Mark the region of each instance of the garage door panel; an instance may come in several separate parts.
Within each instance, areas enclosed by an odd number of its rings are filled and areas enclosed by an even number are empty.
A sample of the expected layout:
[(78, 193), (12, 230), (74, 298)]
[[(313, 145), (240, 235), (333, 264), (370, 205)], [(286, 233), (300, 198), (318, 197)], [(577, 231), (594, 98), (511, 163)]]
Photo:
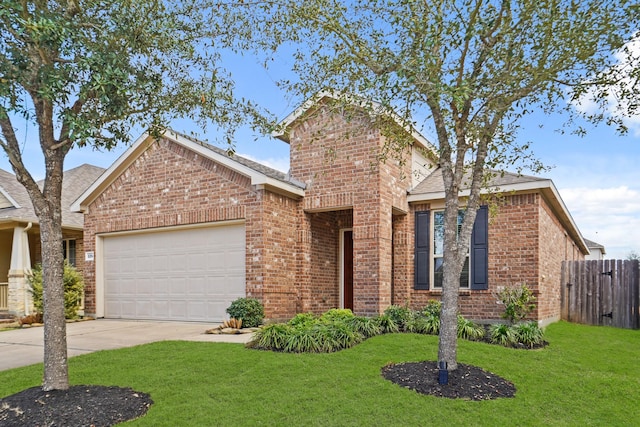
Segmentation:
[(234, 299), (245, 296), (245, 233), (243, 225), (223, 226), (104, 237), (103, 244), (104, 295), (105, 317), (168, 320), (203, 321), (220, 321), (227, 317), (226, 309)]

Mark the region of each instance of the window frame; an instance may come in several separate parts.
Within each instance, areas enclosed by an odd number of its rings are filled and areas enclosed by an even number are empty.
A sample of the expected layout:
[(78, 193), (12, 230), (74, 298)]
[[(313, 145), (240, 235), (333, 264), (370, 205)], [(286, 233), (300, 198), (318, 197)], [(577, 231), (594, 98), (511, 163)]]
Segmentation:
[(63, 255), (64, 259), (68, 261), (71, 266), (76, 267), (77, 265), (77, 239), (72, 238), (63, 239)]
[[(440, 234), (436, 231), (436, 218), (439, 214), (444, 218), (444, 208), (440, 209), (433, 209), (432, 211), (430, 229), (433, 236), (430, 242), (430, 280), (433, 290), (442, 290), (442, 279), (439, 280), (439, 286), (436, 277), (436, 268), (437, 260), (442, 260), (444, 256), (444, 237), (442, 234), (442, 253), (436, 253), (437, 248), (436, 239)], [(465, 263), (463, 267), (463, 273), (466, 267), (466, 276), (464, 276), (461, 273), (459, 289), (466, 290), (471, 289), (471, 284), (470, 267), (472, 262), (471, 257), (471, 242), (467, 251), (467, 255)], [(459, 235), (466, 210), (466, 209), (458, 209), (457, 238)], [(466, 285), (462, 283), (465, 277), (466, 277)], [(444, 225), (441, 226), (444, 232)]]

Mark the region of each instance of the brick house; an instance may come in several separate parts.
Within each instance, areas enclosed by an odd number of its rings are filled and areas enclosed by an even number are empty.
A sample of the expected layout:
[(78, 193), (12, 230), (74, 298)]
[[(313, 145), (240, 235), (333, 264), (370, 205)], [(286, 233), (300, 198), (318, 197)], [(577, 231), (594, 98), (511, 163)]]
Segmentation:
[[(0, 315), (15, 316), (22, 316), (32, 311), (32, 301), (27, 280), (25, 274), (36, 264), (41, 262), (41, 250), (39, 222), (27, 191), (18, 181), (15, 175), (0, 169)], [(63, 247), (65, 258), (82, 273), (85, 260), (78, 255), (83, 253), (83, 214), (70, 212), (70, 205), (103, 173), (105, 169), (92, 165), (85, 164), (64, 172), (61, 204), (62, 208)]]
[[(268, 319), (286, 319), (299, 312), (321, 312), (342, 306), (362, 315), (376, 315), (392, 304), (408, 304), (416, 308), (441, 295), (438, 270), (440, 263), (438, 225), (444, 205), (444, 195), (432, 145), (417, 133), (406, 131), (411, 142), (402, 153), (402, 160), (378, 161), (385, 138), (365, 112), (355, 110), (346, 114), (331, 107), (330, 97), (304, 106), (285, 119), (278, 137), (290, 144), (290, 170), (288, 175), (168, 130), (159, 140), (143, 134), (71, 207), (85, 214), (85, 254), (95, 265), (85, 271), (86, 292), (85, 313), (98, 317), (204, 321), (221, 321), (230, 302), (243, 295), (261, 299)], [(493, 294), (503, 286), (527, 283), (536, 293), (540, 302), (535, 316), (542, 324), (560, 318), (560, 267), (563, 260), (582, 259), (588, 249), (551, 180), (507, 174), (491, 183), (503, 190), (496, 216), (483, 207), (478, 215), (467, 271), (460, 290), (461, 312), (469, 318), (484, 320), (498, 319), (501, 309)]]

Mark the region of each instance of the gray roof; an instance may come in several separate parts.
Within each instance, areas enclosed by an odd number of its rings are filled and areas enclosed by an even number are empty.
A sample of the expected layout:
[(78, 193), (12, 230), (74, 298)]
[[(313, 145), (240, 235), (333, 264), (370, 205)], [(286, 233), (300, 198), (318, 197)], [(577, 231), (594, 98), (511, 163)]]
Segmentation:
[[(493, 171), (488, 171), (493, 174), (488, 183), (487, 187), (504, 187), (510, 185), (526, 183), (538, 181), (547, 181), (547, 179), (507, 172)], [(444, 192), (444, 185), (441, 168), (438, 168), (408, 193), (413, 195)], [(471, 183), (471, 173), (465, 173), (461, 185), (461, 190), (468, 189)]]
[(586, 244), (589, 249), (601, 249), (602, 251), (602, 253), (607, 253), (605, 252), (605, 248), (604, 246), (600, 244), (585, 238), (584, 240)]
[[(64, 227), (74, 227), (81, 228), (83, 225), (83, 214), (70, 212), (70, 205), (103, 173), (105, 169), (88, 164), (84, 164), (75, 168), (65, 171), (63, 176), (62, 203), (62, 222)], [(16, 202), (17, 206), (7, 207), (0, 209), (0, 221), (21, 221), (39, 223), (29, 196), (26, 190), (17, 180), (15, 175), (0, 168), (0, 187), (4, 193)], [(42, 187), (44, 181), (38, 181), (38, 185)]]

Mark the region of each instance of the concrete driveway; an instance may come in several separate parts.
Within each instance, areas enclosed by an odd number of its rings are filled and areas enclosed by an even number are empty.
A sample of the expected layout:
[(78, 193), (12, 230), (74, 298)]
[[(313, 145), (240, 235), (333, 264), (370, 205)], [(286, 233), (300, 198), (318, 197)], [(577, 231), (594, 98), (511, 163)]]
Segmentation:
[[(67, 323), (67, 344), (69, 357), (93, 352), (101, 350), (114, 349), (167, 340), (179, 340), (192, 341), (245, 343), (251, 338), (251, 334), (225, 335), (204, 334), (206, 330), (217, 326), (210, 323), (169, 322), (99, 319), (72, 323)], [(44, 327), (32, 327), (0, 332), (0, 371), (43, 362), (43, 343)]]

